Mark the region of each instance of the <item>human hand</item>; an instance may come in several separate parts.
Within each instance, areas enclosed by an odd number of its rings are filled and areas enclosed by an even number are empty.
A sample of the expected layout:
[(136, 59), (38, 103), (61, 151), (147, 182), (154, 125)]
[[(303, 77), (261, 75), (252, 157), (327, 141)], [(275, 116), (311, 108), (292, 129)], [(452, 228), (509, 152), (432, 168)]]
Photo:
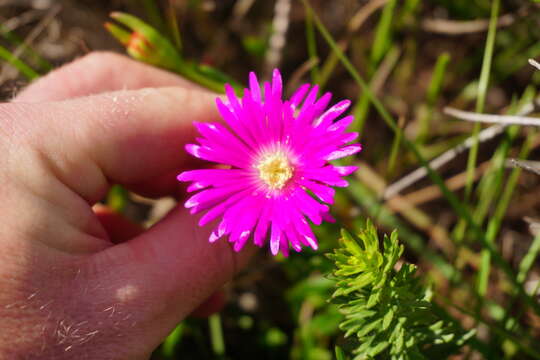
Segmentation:
[(226, 241), (208, 244), (209, 229), (196, 226), (197, 219), (181, 207), (175, 209), (164, 219), (144, 233), (135, 225), (102, 207), (92, 208), (106, 193), (111, 183), (118, 183), (137, 193), (153, 197), (178, 194), (179, 186), (175, 178), (180, 171), (197, 165), (183, 152), (183, 146), (196, 136), (191, 121), (208, 121), (218, 119), (212, 95), (173, 75), (112, 54), (94, 53), (63, 67), (28, 87), (10, 103), (0, 104), (0, 169), (1, 197), (0, 248), (0, 359), (141, 359), (148, 358), (151, 352), (177, 324), (227, 281), (247, 262), (251, 249), (236, 254)]

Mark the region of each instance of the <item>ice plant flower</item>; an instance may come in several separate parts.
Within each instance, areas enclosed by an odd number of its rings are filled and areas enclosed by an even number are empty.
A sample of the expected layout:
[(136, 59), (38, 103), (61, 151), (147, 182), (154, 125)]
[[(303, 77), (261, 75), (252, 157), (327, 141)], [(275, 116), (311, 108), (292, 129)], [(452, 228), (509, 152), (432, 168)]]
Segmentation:
[(299, 252), (305, 245), (317, 250), (317, 241), (307, 220), (319, 226), (323, 219), (331, 221), (328, 204), (332, 204), (335, 191), (332, 186), (344, 187), (349, 184), (342, 178), (356, 170), (354, 166), (334, 166), (328, 162), (354, 154), (361, 150), (360, 144), (349, 144), (358, 134), (345, 131), (354, 119), (351, 115), (338, 119), (350, 105), (350, 101), (344, 100), (326, 110), (332, 96), (329, 92), (317, 99), (318, 87), (307, 84), (300, 87), (289, 100), (282, 100), (282, 79), (278, 70), (274, 70), (271, 83), (265, 82), (261, 89), (255, 74), (250, 72), (249, 89), (245, 89), (243, 98), (238, 98), (231, 87), (226, 85), (227, 102), (217, 98), (217, 107), (226, 124), (218, 123), (194, 123), (202, 137), (197, 139), (198, 144), (186, 144), (186, 151), (198, 158), (220, 164), (220, 168), (186, 171), (178, 175), (178, 180), (190, 182), (188, 192), (199, 191), (185, 202), (185, 207), (191, 209), (192, 214), (205, 211), (198, 224), (202, 226), (216, 219), (221, 220), (208, 238), (211, 243), (226, 235), (236, 251), (240, 251), (249, 239), (262, 248), (269, 237), (271, 254), (275, 255), (280, 251), (287, 257), (290, 247)]

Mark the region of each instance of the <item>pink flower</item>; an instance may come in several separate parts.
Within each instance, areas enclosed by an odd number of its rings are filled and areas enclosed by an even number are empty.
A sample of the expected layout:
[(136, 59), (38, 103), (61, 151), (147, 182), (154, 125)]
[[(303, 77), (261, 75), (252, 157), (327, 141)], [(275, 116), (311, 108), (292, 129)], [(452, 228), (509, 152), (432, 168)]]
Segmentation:
[(332, 204), (335, 191), (331, 186), (345, 187), (349, 184), (342, 178), (356, 170), (355, 166), (333, 166), (329, 161), (355, 154), (361, 150), (361, 144), (346, 145), (357, 138), (358, 134), (344, 132), (354, 119), (351, 115), (335, 121), (350, 106), (350, 101), (344, 100), (326, 110), (332, 96), (328, 92), (317, 100), (318, 86), (302, 85), (289, 100), (282, 101), (282, 78), (277, 68), (273, 73), (272, 83), (264, 83), (262, 93), (255, 73), (249, 73), (250, 88), (246, 89), (242, 99), (238, 98), (230, 86), (226, 84), (227, 104), (217, 97), (216, 103), (220, 113), (228, 126), (220, 123), (194, 123), (201, 135), (197, 144), (186, 144), (186, 150), (195, 157), (227, 166), (227, 168), (186, 171), (177, 176), (179, 181), (191, 181), (187, 192), (200, 191), (185, 202), (185, 207), (190, 208), (192, 214), (207, 211), (198, 223), (202, 226), (218, 218), (222, 219), (210, 236), (209, 241), (213, 242), (226, 235), (236, 251), (240, 251), (249, 239), (261, 248), (266, 242), (268, 233), (271, 253), (275, 255), (280, 251), (287, 257), (290, 246), (298, 252), (304, 245), (317, 249), (317, 241), (306, 218), (318, 226), (324, 220), (332, 221), (327, 204)]

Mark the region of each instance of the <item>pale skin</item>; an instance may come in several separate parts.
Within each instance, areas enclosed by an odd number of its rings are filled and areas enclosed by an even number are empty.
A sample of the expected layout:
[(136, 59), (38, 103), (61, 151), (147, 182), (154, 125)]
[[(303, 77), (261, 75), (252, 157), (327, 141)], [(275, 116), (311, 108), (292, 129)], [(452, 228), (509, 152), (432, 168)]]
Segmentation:
[(195, 133), (191, 121), (218, 121), (218, 115), (214, 105), (215, 96), (172, 74), (109, 53), (93, 53), (57, 70), (27, 87), (12, 102), (0, 104), (0, 303), (0, 359), (147, 359), (155, 348), (179, 322), (201, 305), (210, 310), (216, 301), (205, 301), (244, 266), (253, 250), (249, 247), (236, 254), (224, 239), (210, 245), (207, 240), (211, 229), (197, 227), (198, 216), (191, 215), (180, 205), (151, 229), (144, 231), (102, 206), (93, 206), (106, 195), (110, 184), (118, 183), (139, 194), (154, 197), (173, 195), (181, 198), (184, 194), (174, 177), (179, 171), (200, 166), (183, 151), (183, 146), (194, 139)]

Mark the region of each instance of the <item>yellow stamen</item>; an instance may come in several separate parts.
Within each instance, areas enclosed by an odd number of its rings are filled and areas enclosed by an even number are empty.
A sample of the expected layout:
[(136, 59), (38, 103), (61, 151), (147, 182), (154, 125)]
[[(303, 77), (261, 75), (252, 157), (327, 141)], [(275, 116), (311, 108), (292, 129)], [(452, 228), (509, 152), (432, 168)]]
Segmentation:
[(279, 151), (270, 155), (263, 157), (261, 161), (255, 166), (259, 171), (259, 176), (272, 190), (282, 189), (293, 174), (293, 169), (285, 155)]

